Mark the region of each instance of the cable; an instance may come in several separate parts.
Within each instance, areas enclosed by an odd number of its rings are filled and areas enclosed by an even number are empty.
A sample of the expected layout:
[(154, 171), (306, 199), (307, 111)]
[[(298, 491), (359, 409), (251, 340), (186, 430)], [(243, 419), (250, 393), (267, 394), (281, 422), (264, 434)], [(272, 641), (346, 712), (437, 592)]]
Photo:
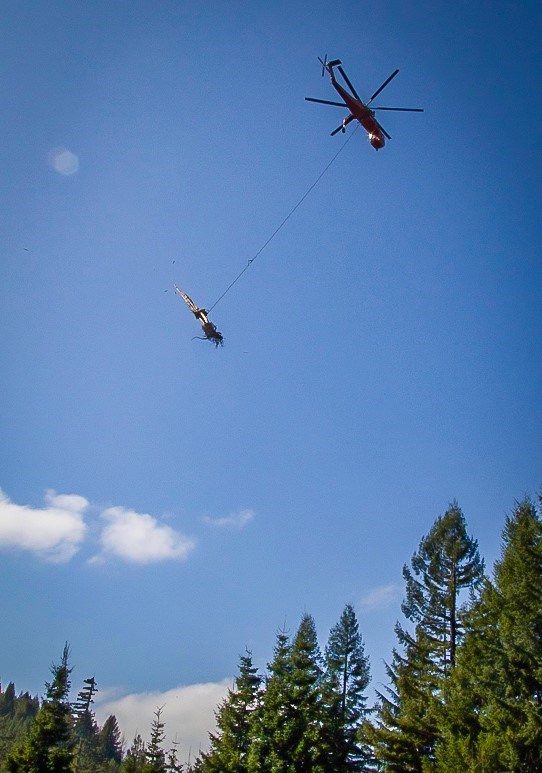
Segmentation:
[(331, 160), (317, 178), (312, 184), (271, 235), (255, 254), (252, 258), (248, 260), (247, 264), (228, 286), (215, 302), (207, 311), (210, 313), (236, 283), (269, 244), (312, 191), (328, 170), (351, 139), (356, 131), (359, 127), (359, 122), (355, 127), (353, 131), (341, 146)]

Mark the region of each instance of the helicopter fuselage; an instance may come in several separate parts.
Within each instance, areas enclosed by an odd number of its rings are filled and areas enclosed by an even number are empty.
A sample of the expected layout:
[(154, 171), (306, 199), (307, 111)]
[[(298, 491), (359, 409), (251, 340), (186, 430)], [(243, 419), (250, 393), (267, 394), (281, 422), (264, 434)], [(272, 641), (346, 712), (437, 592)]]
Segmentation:
[(343, 130), (349, 122), (355, 119), (362, 125), (369, 135), (370, 144), (377, 150), (383, 148), (385, 144), (385, 139), (372, 110), (362, 102), (356, 99), (345, 90), (336, 80), (332, 67), (328, 68), (331, 79), (331, 83), (345, 103), (345, 105), (350, 111), (350, 115), (343, 120)]

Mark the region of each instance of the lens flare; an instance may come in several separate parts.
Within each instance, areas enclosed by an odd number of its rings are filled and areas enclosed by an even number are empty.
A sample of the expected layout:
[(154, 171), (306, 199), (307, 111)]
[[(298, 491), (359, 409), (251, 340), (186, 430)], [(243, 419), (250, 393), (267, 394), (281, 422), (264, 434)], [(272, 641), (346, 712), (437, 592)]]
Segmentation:
[(79, 157), (71, 151), (63, 147), (58, 147), (51, 150), (48, 155), (48, 162), (51, 168), (61, 174), (67, 176), (72, 175), (78, 171), (79, 167)]

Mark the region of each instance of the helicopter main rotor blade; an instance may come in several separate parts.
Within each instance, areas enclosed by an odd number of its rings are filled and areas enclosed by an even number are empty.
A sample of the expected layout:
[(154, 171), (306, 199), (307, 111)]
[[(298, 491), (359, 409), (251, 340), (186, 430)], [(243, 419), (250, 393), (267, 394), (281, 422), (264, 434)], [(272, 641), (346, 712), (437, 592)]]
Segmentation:
[(393, 107), (372, 107), (371, 109), (374, 111), (378, 110), (393, 111), (416, 112), (424, 112), (424, 109), (416, 108)]
[(344, 102), (342, 103), (326, 100), (314, 98), (310, 98), (306, 97), (305, 100), (322, 104), (326, 104), (340, 107), (345, 108), (346, 106)]
[(371, 103), (381, 92), (399, 72), (399, 69), (396, 69), (388, 78), (370, 98), (367, 103), (367, 105)]
[(390, 140), (392, 139), (391, 137), (381, 124), (377, 121), (377, 125), (378, 125), (380, 129), (386, 137), (386, 138)]
[(339, 64), (338, 69), (342, 76), (344, 80), (350, 89), (355, 98), (360, 102), (362, 102), (361, 98), (360, 98), (349, 79), (342, 67)]

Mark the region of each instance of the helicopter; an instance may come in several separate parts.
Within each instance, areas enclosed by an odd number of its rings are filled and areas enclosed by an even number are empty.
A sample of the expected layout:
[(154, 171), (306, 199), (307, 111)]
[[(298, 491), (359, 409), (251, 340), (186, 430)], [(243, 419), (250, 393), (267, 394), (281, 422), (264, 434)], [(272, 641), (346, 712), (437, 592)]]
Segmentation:
[[(375, 110), (381, 110), (411, 112), (425, 112), (420, 108), (386, 107), (370, 107), (372, 102), (398, 73), (397, 68), (365, 103), (360, 98), (341, 65), (341, 60), (334, 60), (328, 61), (326, 54), (324, 59), (318, 58), (322, 66), (322, 78), (326, 70), (330, 76), (332, 85), (344, 101), (337, 102), (309, 97), (305, 97), (307, 101), (347, 108), (350, 112), (348, 116), (344, 118), (341, 125), (331, 132), (332, 137), (340, 131), (344, 133), (348, 124), (356, 118), (368, 133), (370, 143), (377, 151), (385, 146), (385, 138), (392, 139), (388, 133), (377, 120), (375, 116)], [(350, 90), (351, 94), (338, 82), (333, 67), (337, 67), (343, 79)]]

